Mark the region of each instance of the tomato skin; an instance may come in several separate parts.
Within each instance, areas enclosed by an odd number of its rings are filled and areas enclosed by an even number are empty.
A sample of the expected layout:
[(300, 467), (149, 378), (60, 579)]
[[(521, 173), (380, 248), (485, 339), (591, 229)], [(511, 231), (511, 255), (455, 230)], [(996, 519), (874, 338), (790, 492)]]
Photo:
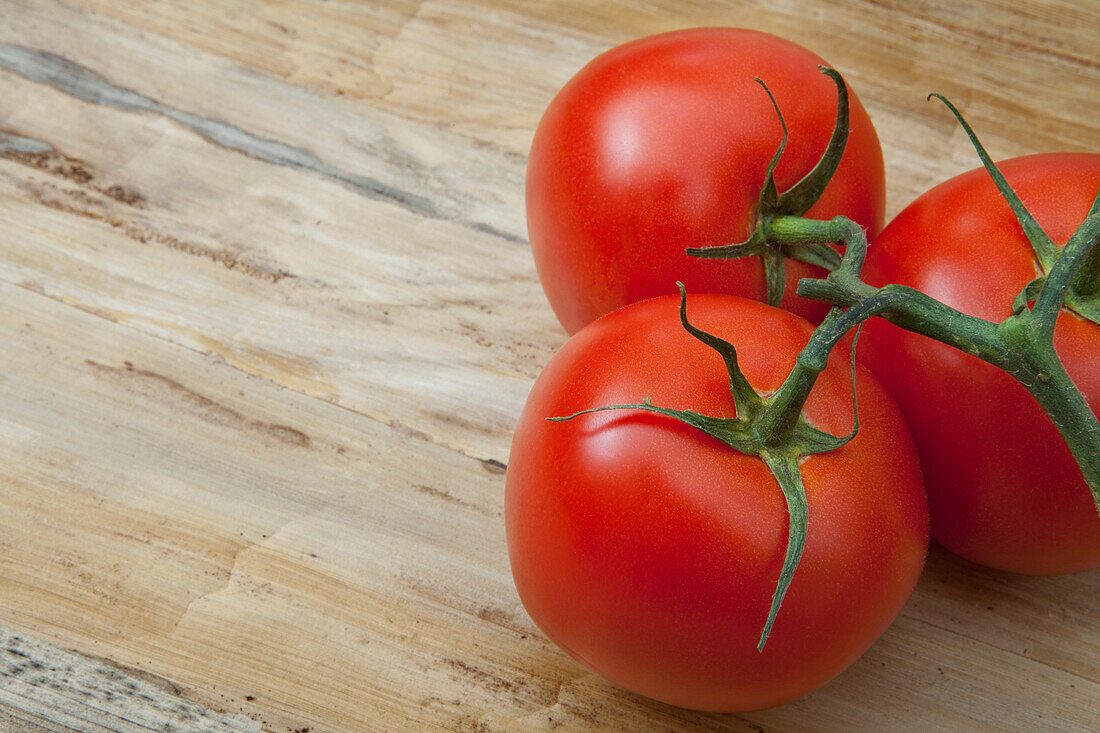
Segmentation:
[[(754, 228), (756, 210), (767, 167), (782, 138), (782, 128), (769, 99), (753, 77), (763, 78), (776, 99), (791, 134), (775, 174), (779, 191), (786, 190), (812, 169), (826, 148), (835, 120), (837, 92), (834, 83), (819, 70), (820, 58), (797, 45), (763, 32), (729, 28), (697, 28), (652, 36), (619, 46), (596, 58), (569, 81), (549, 105), (535, 133), (528, 166), (526, 195), (529, 236), (542, 285), (559, 320), (569, 333), (618, 307), (666, 293), (678, 279), (692, 292), (724, 293), (764, 300), (764, 278), (759, 258), (703, 260), (686, 256), (685, 247), (743, 242)], [(850, 133), (845, 154), (827, 190), (806, 215), (823, 219), (845, 214), (875, 234), (884, 224), (885, 178), (881, 148), (870, 119), (851, 89)], [(786, 294), (781, 306), (818, 322), (827, 309), (822, 305), (794, 295), (799, 277), (821, 275), (819, 269), (788, 260)]]
[[(787, 509), (777, 483), (760, 459), (739, 454), (716, 440), (673, 419), (636, 410), (597, 412), (562, 423), (545, 420), (588, 408), (651, 399), (655, 405), (729, 417), (735, 414), (722, 358), (682, 330), (675, 295), (630, 305), (579, 330), (555, 355), (535, 383), (516, 429), (507, 473), (505, 511), (509, 552), (517, 590), (531, 617), (546, 635), (580, 662), (626, 688), (670, 704), (702, 710), (741, 711), (776, 706), (805, 695), (835, 676), (868, 648), (901, 609), (917, 581), (927, 548), (928, 520), (915, 454), (903, 422), (883, 388), (862, 367), (857, 374), (861, 433), (840, 451), (807, 457), (802, 464), (810, 522), (804, 554), (762, 654), (756, 648), (787, 547)], [(801, 318), (754, 301), (722, 295), (688, 297), (688, 316), (694, 324), (735, 343), (745, 376), (760, 391), (779, 387), (813, 327)], [(804, 414), (818, 427), (841, 436), (853, 427), (848, 356), (838, 349), (811, 395)]]
[[(1100, 520), (1082, 474), (1051, 421), (1024, 388), (1002, 372), (972, 356), (876, 319), (866, 325), (860, 354), (888, 388), (907, 419), (920, 455), (931, 509), (933, 536), (950, 550), (977, 563), (1017, 573), (1058, 575), (1100, 566)], [(979, 168), (947, 181), (923, 194), (893, 220), (869, 248), (863, 279), (877, 287), (892, 281), (914, 287), (964, 312), (998, 322), (1011, 314), (1011, 301), (1037, 273), (1037, 263), (1023, 233), (986, 172)], [(1018, 158), (997, 164), (1013, 188), (1055, 244), (1063, 245), (1085, 217), (1100, 185), (1100, 154), (1047, 154)], [(1064, 310), (1056, 323), (1055, 347), (1066, 369), (1095, 413), (1100, 405), (1100, 327)]]

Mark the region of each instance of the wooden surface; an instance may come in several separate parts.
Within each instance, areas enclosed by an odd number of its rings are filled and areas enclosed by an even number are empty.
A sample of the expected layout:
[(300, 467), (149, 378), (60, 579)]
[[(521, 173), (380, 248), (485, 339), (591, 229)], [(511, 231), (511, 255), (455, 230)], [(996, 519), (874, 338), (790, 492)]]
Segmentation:
[(611, 45), (654, 32), (695, 25), (739, 25), (773, 31), (814, 49), (845, 73), (877, 124), (886, 156), (890, 215), (931, 184), (977, 165), (951, 116), (924, 96), (941, 90), (963, 109), (996, 156), (1097, 148), (1100, 137), (1099, 5), (1081, 2), (799, 2), (437, 0), (369, 2), (2, 1), (0, 18), (0, 730), (39, 731), (724, 730), (741, 731), (960, 730), (1091, 730), (1100, 718), (1100, 573), (1030, 579), (982, 570), (934, 548), (917, 592), (892, 628), (847, 672), (811, 696), (784, 708), (742, 716), (698, 714), (639, 699), (588, 673), (545, 640), (525, 614), (510, 581), (502, 524), (502, 494), (512, 426), (535, 375), (565, 339), (541, 293), (526, 243), (522, 182), (531, 133), (551, 95), (585, 62)]

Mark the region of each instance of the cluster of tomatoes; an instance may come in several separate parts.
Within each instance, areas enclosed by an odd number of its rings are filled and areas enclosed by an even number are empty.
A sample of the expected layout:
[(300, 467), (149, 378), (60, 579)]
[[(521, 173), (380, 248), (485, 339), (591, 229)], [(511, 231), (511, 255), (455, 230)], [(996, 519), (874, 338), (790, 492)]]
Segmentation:
[[(647, 399), (672, 409), (732, 418), (734, 407), (723, 359), (682, 327), (675, 282), (685, 283), (691, 323), (734, 344), (744, 376), (760, 395), (777, 390), (828, 306), (795, 296), (798, 278), (823, 276), (813, 265), (788, 262), (786, 294), (778, 308), (763, 304), (765, 277), (758, 257), (719, 261), (688, 257), (685, 248), (739, 242), (752, 232), (768, 165), (784, 132), (774, 106), (754, 78), (765, 80), (790, 134), (773, 176), (780, 191), (798, 182), (821, 158), (833, 128), (838, 92), (811, 52), (769, 34), (737, 29), (693, 29), (643, 39), (612, 49), (581, 70), (552, 101), (535, 134), (527, 177), (527, 215), (536, 265), (549, 302), (571, 337), (538, 377), (516, 428), (507, 475), (506, 518), (509, 551), (517, 589), (530, 615), (547, 636), (583, 664), (631, 690), (678, 706), (727, 711), (767, 708), (796, 699), (828, 681), (863, 653), (901, 610), (921, 573), (929, 536), (971, 561), (1012, 572), (1050, 574), (1080, 571), (1100, 565), (1100, 519), (1080, 470), (1047, 415), (1012, 378), (974, 357), (875, 318), (859, 340), (858, 435), (841, 449), (801, 459), (809, 519), (804, 553), (764, 649), (755, 643), (772, 599), (788, 539), (788, 508), (767, 465), (675, 420), (645, 411), (597, 411), (563, 424), (546, 418)], [(804, 216), (821, 220), (843, 215), (863, 226), (871, 242), (862, 276), (869, 284), (904, 283), (968, 314), (999, 322), (1012, 313), (1013, 298), (1036, 276), (1035, 256), (1013, 214), (981, 167), (929, 190), (884, 227), (885, 173), (879, 141), (868, 114), (852, 94), (848, 146), (826, 190)], [(1030, 212), (1056, 243), (1063, 244), (1086, 216), (1100, 186), (1100, 155), (1050, 153), (1007, 161), (999, 167)], [(1100, 405), (1100, 327), (1064, 310), (1054, 331), (1057, 352), (1094, 413)], [(836, 436), (854, 425), (848, 355), (836, 348), (802, 412), (805, 421)]]

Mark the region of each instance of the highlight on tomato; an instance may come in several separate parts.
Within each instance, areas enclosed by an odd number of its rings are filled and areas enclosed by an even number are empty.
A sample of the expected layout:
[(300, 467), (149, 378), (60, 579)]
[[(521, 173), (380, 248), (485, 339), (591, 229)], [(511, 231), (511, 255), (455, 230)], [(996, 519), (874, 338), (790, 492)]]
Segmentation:
[[(798, 278), (821, 275), (823, 270), (763, 246), (760, 257), (712, 261), (687, 256), (685, 249), (733, 244), (750, 239), (759, 220), (777, 207), (774, 195), (797, 189), (795, 199), (810, 209), (792, 209), (792, 197), (781, 204), (782, 213), (825, 219), (844, 214), (875, 235), (884, 224), (885, 178), (881, 149), (873, 124), (855, 94), (848, 94), (839, 77), (822, 74), (822, 59), (798, 45), (763, 32), (732, 28), (695, 28), (646, 37), (609, 50), (579, 71), (550, 103), (534, 135), (527, 172), (526, 201), (529, 236), (541, 282), (558, 319), (569, 333), (616, 308), (667, 292), (673, 282), (683, 281), (689, 292), (716, 292), (766, 300), (766, 282), (777, 281), (774, 292), (785, 291), (778, 305), (817, 322), (828, 308), (794, 295)], [(833, 132), (843, 136), (836, 161), (826, 160)], [(845, 121), (838, 124), (838, 93), (845, 93)], [(784, 128), (789, 134), (771, 175), (769, 163), (784, 142)]]
[[(725, 294), (659, 297), (624, 307), (585, 326), (567, 341), (536, 380), (515, 431), (506, 479), (505, 517), (510, 564), (521, 600), (538, 628), (576, 660), (623, 687), (667, 703), (701, 710), (744, 711), (781, 705), (817, 689), (857, 659), (895, 618), (915, 586), (927, 549), (928, 517), (916, 456), (904, 422), (884, 388), (861, 366), (852, 377), (845, 347), (835, 348), (805, 403), (792, 444), (775, 447), (804, 485), (802, 548), (785, 594), (776, 587), (790, 559), (792, 507), (765, 460), (730, 448), (742, 437), (751, 444), (756, 429), (744, 429), (738, 404), (765, 404), (783, 383), (814, 328), (807, 320), (765, 304)], [(770, 629), (761, 634), (778, 594), (783, 596)], [(858, 395), (858, 431), (853, 435), (853, 387)], [(830, 450), (801, 456), (816, 439)]]

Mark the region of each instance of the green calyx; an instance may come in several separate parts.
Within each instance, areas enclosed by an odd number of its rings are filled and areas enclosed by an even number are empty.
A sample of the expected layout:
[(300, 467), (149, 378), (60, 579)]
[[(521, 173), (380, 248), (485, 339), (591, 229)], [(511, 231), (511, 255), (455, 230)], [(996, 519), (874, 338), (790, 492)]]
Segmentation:
[[(749, 243), (764, 242), (771, 250), (809, 252), (815, 246), (841, 245), (843, 255), (835, 265), (822, 264), (829, 272), (825, 278), (803, 278), (798, 285), (799, 297), (826, 302), (834, 306), (800, 356), (800, 363), (820, 362), (846, 332), (868, 318), (878, 315), (912, 332), (919, 333), (971, 354), (1007, 372), (1032, 394), (1058, 429), (1079, 466), (1100, 513), (1100, 424), (1059, 360), (1053, 346), (1054, 324), (1063, 308), (1100, 325), (1100, 191), (1082, 224), (1063, 248), (1054, 244), (1015, 194), (958, 110), (940, 95), (932, 95), (946, 104), (966, 131), (991, 178), (1010, 207), (1031, 245), (1042, 274), (1026, 285), (1012, 303), (1013, 315), (999, 324), (962, 313), (914, 289), (892, 284), (877, 289), (859, 279), (868, 246), (865, 231), (843, 215), (828, 221), (808, 219), (796, 214), (775, 214), (762, 220)], [(757, 254), (751, 246), (737, 245), (698, 252), (718, 251), (718, 256), (736, 257)]]
[[(1043, 274), (1026, 285), (1014, 300), (1013, 309), (1017, 313), (1027, 309), (1029, 303), (1035, 300), (1049, 274), (1059, 258), (1061, 248), (1053, 242), (1027, 209), (1001, 173), (969, 124), (955, 106), (943, 96), (934, 92), (928, 97), (937, 99), (947, 107), (968, 136), (984, 167), (1012, 211), (1031, 246)], [(1100, 324), (1100, 251), (1094, 247), (1077, 268), (1075, 275), (1057, 286), (1064, 290), (1063, 307), (1096, 324)], [(1096, 236), (1097, 226), (1086, 227), (1088, 217), (1075, 236)], [(1091, 217), (1100, 214), (1100, 192), (1087, 215)]]
[(824, 153), (812, 170), (786, 192), (778, 193), (773, 174), (787, 143), (788, 129), (773, 95), (761, 79), (756, 79), (769, 96), (783, 130), (783, 137), (769, 164), (758, 203), (755, 229), (746, 241), (734, 244), (686, 249), (687, 255), (709, 259), (730, 259), (751, 256), (760, 256), (764, 269), (768, 304), (775, 306), (782, 300), (785, 287), (785, 259), (792, 259), (830, 270), (839, 265), (840, 257), (830, 246), (819, 242), (792, 243), (776, 237), (771, 230), (772, 223), (776, 218), (801, 216), (819, 199), (838, 167), (846, 145), (849, 132), (849, 106), (847, 88), (840, 74), (833, 69), (822, 66), (821, 71), (833, 80), (838, 90), (837, 116), (832, 135)]
[[(858, 410), (852, 434), (839, 437), (814, 428), (801, 418), (801, 409), (817, 376), (824, 367), (824, 362), (812, 364), (797, 364), (791, 375), (772, 396), (762, 397), (753, 389), (738, 366), (735, 346), (694, 326), (687, 320), (685, 287), (677, 282), (681, 294), (680, 309), (681, 323), (688, 333), (717, 352), (723, 360), (728, 374), (730, 390), (736, 409), (736, 418), (713, 417), (688, 410), (675, 410), (654, 405), (647, 398), (640, 403), (595, 407), (568, 416), (547, 418), (555, 422), (568, 421), (585, 414), (610, 410), (644, 410), (678, 420), (720, 441), (739, 453), (758, 457), (766, 463), (777, 481), (785, 499), (788, 512), (788, 540), (782, 567), (758, 644), (758, 650), (763, 650), (787, 590), (798, 566), (805, 543), (808, 517), (807, 502), (798, 461), (803, 456), (836, 450), (851, 440), (858, 430)], [(855, 410), (855, 365), (853, 348), (852, 376), (853, 406)]]

